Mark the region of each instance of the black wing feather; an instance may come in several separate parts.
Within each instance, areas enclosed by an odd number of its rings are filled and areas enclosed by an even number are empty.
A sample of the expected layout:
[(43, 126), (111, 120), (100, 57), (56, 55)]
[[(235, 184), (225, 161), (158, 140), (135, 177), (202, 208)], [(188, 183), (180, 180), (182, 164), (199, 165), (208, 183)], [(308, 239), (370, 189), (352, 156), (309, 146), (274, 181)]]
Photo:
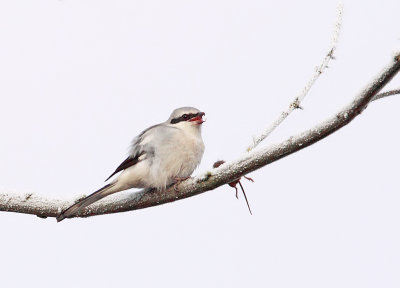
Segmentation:
[(140, 154), (133, 157), (130, 156), (124, 160), (116, 169), (105, 181), (107, 181), (113, 176), (117, 173), (134, 165), (138, 163), (139, 162), (139, 158), (143, 153)]
[(142, 141), (145, 134), (152, 129), (161, 125), (163, 124), (158, 124), (152, 126), (148, 128), (142, 132), (136, 137), (135, 138), (133, 144), (132, 142), (133, 150), (133, 154), (137, 154), (133, 156), (132, 155), (127, 157), (117, 168), (105, 181), (107, 181), (113, 176), (117, 173), (132, 166), (136, 164), (140, 161), (139, 158), (141, 156), (145, 153), (150, 153), (154, 154), (154, 149), (149, 147), (149, 151), (144, 151), (140, 149), (137, 149), (140, 151), (136, 151), (136, 148), (142, 148), (140, 144), (141, 140)]

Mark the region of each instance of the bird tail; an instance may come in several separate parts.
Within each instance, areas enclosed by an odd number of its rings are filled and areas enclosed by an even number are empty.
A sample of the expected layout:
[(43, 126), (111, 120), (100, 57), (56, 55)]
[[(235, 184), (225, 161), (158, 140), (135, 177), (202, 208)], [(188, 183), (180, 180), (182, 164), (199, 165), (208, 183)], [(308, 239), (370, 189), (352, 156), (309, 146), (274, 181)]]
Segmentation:
[(121, 191), (121, 189), (118, 189), (118, 185), (116, 185), (116, 182), (115, 182), (108, 184), (76, 203), (65, 210), (56, 218), (58, 223), (66, 218), (71, 218), (75, 216), (79, 212), (86, 207), (95, 202), (111, 194)]

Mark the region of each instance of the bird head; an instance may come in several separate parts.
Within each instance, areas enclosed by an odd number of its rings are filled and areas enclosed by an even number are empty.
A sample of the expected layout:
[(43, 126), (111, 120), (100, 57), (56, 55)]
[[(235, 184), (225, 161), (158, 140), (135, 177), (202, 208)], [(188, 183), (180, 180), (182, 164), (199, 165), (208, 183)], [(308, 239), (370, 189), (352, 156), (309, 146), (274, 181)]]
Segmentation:
[(191, 107), (183, 107), (181, 108), (175, 109), (172, 113), (167, 122), (172, 125), (174, 125), (182, 127), (200, 127), (203, 122), (206, 120), (202, 117), (206, 114), (195, 108)]

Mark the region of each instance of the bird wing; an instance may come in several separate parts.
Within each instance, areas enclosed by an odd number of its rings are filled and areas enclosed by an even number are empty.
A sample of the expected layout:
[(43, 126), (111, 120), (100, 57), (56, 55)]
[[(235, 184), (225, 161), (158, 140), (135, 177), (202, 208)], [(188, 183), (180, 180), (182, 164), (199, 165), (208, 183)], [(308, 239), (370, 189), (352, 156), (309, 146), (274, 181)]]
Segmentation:
[(128, 156), (116, 169), (105, 181), (107, 181), (113, 176), (119, 172), (136, 164), (140, 161), (139, 158), (142, 155), (137, 155), (134, 157)]
[(129, 155), (116, 169), (105, 181), (109, 180), (113, 176), (119, 172), (128, 168), (149, 157), (154, 156), (155, 151), (154, 144), (159, 142), (161, 140), (158, 138), (163, 138), (164, 134), (162, 129), (171, 129), (171, 128), (162, 124), (158, 124), (153, 126), (152, 126), (145, 130), (133, 139), (129, 151)]

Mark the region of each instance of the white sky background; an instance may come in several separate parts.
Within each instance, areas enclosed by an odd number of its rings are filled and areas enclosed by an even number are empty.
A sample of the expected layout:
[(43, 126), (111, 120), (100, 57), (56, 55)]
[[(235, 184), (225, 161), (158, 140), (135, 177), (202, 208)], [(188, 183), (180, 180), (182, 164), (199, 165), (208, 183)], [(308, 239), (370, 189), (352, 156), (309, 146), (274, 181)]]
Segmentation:
[[(202, 164), (195, 174), (210, 168), (216, 159), (231, 160), (239, 156), (251, 142), (303, 88), (329, 47), (338, 1), (320, 1), (301, 3), (279, 3), (271, 1), (0, 1), (0, 128), (0, 192), (32, 193), (70, 199), (96, 190), (125, 157), (130, 140), (148, 126), (166, 120), (173, 109), (180, 106), (194, 106), (206, 112), (207, 120), (202, 129), (206, 149)], [(400, 185), (398, 181), (400, 156), (399, 115), (400, 96), (396, 96), (375, 102), (350, 125), (317, 144), (251, 174), (256, 183), (243, 182), (254, 214), (250, 216), (243, 198), (236, 200), (233, 188), (225, 186), (198, 196), (162, 206), (126, 213), (65, 221), (57, 224), (54, 218), (45, 220), (29, 215), (1, 212), (1, 250), (0, 273), (2, 287), (183, 287), (399, 287), (400, 283)], [(313, 88), (303, 104), (304, 111), (295, 111), (264, 145), (277, 141), (314, 125), (348, 103), (389, 60), (393, 52), (400, 47), (400, 1), (395, 0), (386, 2), (344, 1), (344, 21), (335, 60)], [(400, 74), (389, 87), (400, 88)]]

